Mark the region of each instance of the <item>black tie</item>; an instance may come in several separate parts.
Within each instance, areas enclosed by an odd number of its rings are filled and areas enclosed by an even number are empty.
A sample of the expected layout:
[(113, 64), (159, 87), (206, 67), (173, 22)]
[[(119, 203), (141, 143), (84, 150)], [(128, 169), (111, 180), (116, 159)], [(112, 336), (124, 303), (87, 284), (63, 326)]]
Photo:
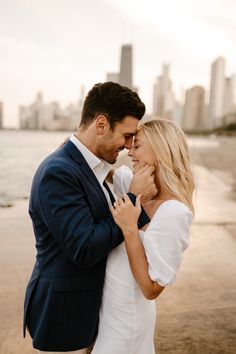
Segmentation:
[(104, 180), (103, 184), (106, 189), (108, 192), (108, 193), (112, 204), (112, 206), (115, 201), (115, 199), (109, 187), (108, 186), (107, 182)]

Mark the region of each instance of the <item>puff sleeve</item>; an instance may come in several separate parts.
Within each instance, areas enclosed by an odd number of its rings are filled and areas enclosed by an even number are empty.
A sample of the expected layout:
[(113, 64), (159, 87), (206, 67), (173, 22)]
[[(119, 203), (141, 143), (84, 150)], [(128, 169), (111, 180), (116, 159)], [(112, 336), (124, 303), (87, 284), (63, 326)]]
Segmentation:
[(149, 266), (149, 275), (151, 279), (159, 284), (159, 285), (164, 286), (168, 285), (174, 282), (176, 275), (181, 263), (183, 253), (188, 246), (189, 242), (189, 229), (192, 219), (192, 212), (182, 203), (174, 200), (166, 202), (161, 205), (153, 217), (148, 227), (144, 233), (143, 239), (143, 243)]

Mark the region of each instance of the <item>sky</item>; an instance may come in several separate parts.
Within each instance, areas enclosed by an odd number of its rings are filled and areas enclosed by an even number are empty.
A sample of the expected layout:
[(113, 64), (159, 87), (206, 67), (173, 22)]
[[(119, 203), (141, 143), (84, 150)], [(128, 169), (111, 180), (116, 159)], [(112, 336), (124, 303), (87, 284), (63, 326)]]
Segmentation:
[(211, 63), (219, 56), (226, 58), (226, 76), (236, 74), (236, 0), (84, 0), (0, 0), (0, 100), (4, 105), (4, 127), (18, 127), (18, 106), (32, 104), (38, 91), (42, 91), (45, 102), (58, 101), (64, 106), (79, 99), (82, 84), (87, 92), (95, 83), (106, 81), (106, 72), (115, 72), (119, 71), (121, 44), (133, 44), (133, 71), (134, 85), (138, 87), (140, 96), (145, 103), (149, 113), (152, 109), (153, 84), (161, 73), (163, 63), (170, 63), (170, 74), (177, 98), (182, 99), (184, 90), (194, 85), (202, 85), (209, 90), (210, 70)]

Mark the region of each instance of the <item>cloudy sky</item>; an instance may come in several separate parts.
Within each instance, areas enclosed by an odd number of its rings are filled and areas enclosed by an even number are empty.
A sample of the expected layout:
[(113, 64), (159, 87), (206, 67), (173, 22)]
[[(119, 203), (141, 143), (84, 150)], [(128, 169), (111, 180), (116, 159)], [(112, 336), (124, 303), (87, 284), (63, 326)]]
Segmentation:
[(183, 90), (195, 84), (200, 84), (208, 88), (209, 82), (210, 64), (218, 55), (226, 58), (226, 75), (236, 74), (236, 0), (83, 0), (0, 0), (0, 101), (4, 101), (4, 126), (18, 126), (18, 104), (30, 104), (39, 90), (43, 92), (45, 101), (58, 100), (63, 105), (78, 100), (81, 84), (88, 90), (94, 83), (105, 81), (107, 72), (118, 71), (120, 58), (120, 46), (125, 43), (133, 43), (134, 84), (140, 89), (140, 96), (146, 102), (148, 112), (152, 107), (152, 90), (156, 77), (160, 74), (163, 61), (171, 64), (171, 76), (176, 94), (180, 97)]

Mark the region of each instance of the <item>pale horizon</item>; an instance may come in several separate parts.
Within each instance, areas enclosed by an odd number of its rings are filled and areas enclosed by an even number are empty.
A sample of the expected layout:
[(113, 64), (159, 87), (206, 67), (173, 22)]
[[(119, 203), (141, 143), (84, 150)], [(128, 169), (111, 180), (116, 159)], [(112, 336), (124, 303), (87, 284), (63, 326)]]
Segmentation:
[(4, 105), (4, 127), (18, 127), (18, 106), (32, 104), (38, 91), (43, 92), (45, 102), (58, 101), (63, 106), (78, 100), (81, 86), (85, 86), (86, 92), (97, 82), (105, 82), (107, 72), (117, 72), (119, 69), (121, 44), (133, 44), (133, 84), (139, 88), (140, 97), (146, 104), (148, 114), (152, 109), (153, 86), (157, 76), (161, 74), (163, 63), (170, 63), (170, 75), (175, 93), (179, 99), (184, 90), (195, 85), (201, 85), (209, 90), (210, 68), (211, 64), (219, 55), (226, 59), (226, 76), (236, 75), (236, 27), (234, 17), (236, 6), (234, 1), (190, 1), (183, 0), (175, 2), (168, 0), (164, 3), (158, 0), (135, 1), (113, 0), (72, 0), (68, 1), (64, 0), (12, 0), (6, 1), (0, 0), (0, 100)]

